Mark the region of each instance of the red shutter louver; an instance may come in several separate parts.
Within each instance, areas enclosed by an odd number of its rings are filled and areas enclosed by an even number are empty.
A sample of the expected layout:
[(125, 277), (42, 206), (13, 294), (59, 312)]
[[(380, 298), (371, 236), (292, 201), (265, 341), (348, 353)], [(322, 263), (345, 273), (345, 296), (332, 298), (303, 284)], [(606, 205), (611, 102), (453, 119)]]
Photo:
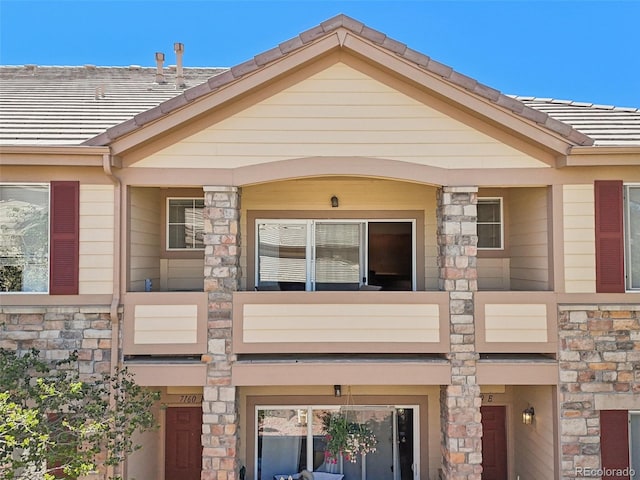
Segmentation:
[(600, 293), (624, 293), (625, 289), (624, 262), (623, 202), (623, 186), (622, 181), (595, 181), (595, 229), (596, 251), (596, 291)]
[(51, 187), (50, 253), (50, 295), (78, 294), (79, 248), (79, 182), (67, 182), (53, 181)]
[(613, 480), (630, 479), (629, 475), (623, 476), (618, 474), (623, 471), (628, 471), (630, 465), (629, 460), (629, 439), (628, 430), (629, 426), (627, 410), (601, 410), (600, 415), (601, 441), (601, 455), (602, 465), (605, 475), (602, 476), (602, 480)]

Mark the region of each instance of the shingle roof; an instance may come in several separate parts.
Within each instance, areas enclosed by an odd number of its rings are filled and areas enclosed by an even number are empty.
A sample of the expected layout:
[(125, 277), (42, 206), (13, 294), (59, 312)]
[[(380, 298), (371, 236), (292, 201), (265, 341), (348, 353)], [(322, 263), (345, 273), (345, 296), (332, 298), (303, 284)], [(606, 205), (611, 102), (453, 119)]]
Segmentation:
[(81, 144), (102, 145), (143, 125), (214, 91), (270, 63), (339, 28), (344, 28), (433, 74), (453, 84), (509, 110), (526, 119), (537, 123), (579, 145), (636, 145), (640, 145), (640, 111), (580, 103), (505, 95), (466, 76), (344, 15), (339, 15), (245, 62), (231, 68), (185, 68), (186, 90), (176, 88), (171, 77), (166, 84), (155, 84), (155, 68), (129, 67), (33, 67), (0, 67), (0, 144)]
[(520, 96), (515, 96), (515, 98), (534, 109), (545, 113), (553, 118), (569, 125), (594, 139), (597, 146), (635, 146), (640, 145), (640, 108), (618, 107), (566, 100)]
[[(12, 144), (16, 145), (35, 144), (66, 145), (79, 144), (130, 118), (182, 93), (183, 89), (177, 88), (175, 84), (175, 70), (170, 68), (164, 70), (167, 83), (161, 84), (155, 83), (156, 68), (129, 67), (61, 66), (31, 66), (0, 66), (0, 144)], [(227, 69), (221, 68), (185, 68), (184, 72), (187, 88), (205, 82), (213, 76)]]

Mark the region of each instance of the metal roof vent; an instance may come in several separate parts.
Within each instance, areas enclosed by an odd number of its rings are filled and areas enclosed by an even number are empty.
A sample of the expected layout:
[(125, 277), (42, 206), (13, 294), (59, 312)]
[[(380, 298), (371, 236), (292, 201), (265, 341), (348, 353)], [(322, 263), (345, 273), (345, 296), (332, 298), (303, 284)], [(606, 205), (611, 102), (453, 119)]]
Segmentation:
[(186, 85), (183, 73), (182, 58), (184, 51), (184, 45), (181, 43), (174, 43), (174, 50), (176, 54), (176, 77), (175, 82), (177, 88), (185, 88)]
[(165, 59), (164, 53), (160, 52), (155, 52), (156, 66), (156, 83), (161, 84), (167, 83), (166, 82), (163, 71), (163, 63)]

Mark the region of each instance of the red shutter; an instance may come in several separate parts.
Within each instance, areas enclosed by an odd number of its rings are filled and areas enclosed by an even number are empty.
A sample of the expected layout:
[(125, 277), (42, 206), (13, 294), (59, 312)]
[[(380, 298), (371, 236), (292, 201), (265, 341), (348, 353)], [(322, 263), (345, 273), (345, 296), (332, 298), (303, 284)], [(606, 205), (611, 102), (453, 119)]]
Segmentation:
[(51, 254), (50, 263), (50, 286), (49, 290), (51, 295), (78, 294), (79, 248), (79, 182), (67, 182), (53, 181), (51, 185), (51, 207), (50, 250)]
[(624, 258), (623, 205), (622, 181), (595, 181), (595, 229), (596, 251), (596, 291), (600, 293), (625, 293)]
[(620, 470), (628, 469), (630, 465), (628, 424), (628, 411), (624, 410), (601, 410), (600, 415), (601, 439), (601, 457), (603, 471), (612, 475), (603, 475), (602, 480), (617, 480), (630, 479), (629, 475), (625, 476), (619, 476)]

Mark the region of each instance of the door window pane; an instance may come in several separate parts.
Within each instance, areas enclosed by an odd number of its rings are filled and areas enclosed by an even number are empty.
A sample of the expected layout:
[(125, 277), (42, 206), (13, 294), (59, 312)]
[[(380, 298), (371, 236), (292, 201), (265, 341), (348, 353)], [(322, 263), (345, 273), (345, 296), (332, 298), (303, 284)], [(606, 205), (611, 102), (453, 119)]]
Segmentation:
[(257, 448), (258, 480), (273, 480), (276, 474), (280, 479), (280, 475), (287, 477), (301, 471), (307, 464), (306, 456), (307, 420), (307, 409), (278, 409), (268, 410), (258, 410), (258, 443)]
[(360, 223), (322, 223), (315, 224), (315, 247), (316, 251), (315, 272), (315, 280), (316, 290), (357, 290), (360, 284), (361, 272), (361, 232), (362, 228)]
[(291, 223), (259, 223), (258, 228), (258, 287), (262, 289), (287, 290), (305, 290), (307, 275), (307, 225)]

